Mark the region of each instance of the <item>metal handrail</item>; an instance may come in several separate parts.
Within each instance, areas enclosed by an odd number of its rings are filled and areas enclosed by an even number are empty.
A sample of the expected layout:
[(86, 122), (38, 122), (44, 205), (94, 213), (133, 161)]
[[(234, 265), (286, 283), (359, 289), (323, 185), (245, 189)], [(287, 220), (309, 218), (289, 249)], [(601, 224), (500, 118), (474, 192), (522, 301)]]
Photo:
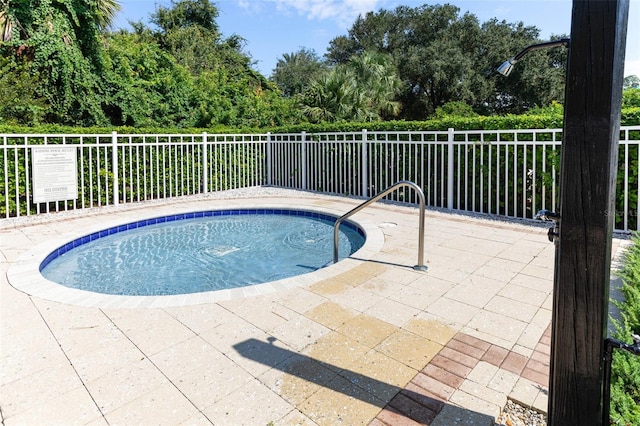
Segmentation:
[(419, 197), (419, 206), (420, 210), (419, 223), (418, 260), (418, 264), (413, 267), (413, 269), (423, 271), (428, 270), (423, 261), (424, 253), (424, 232), (425, 210), (425, 197), (421, 188), (413, 182), (409, 181), (399, 181), (382, 192), (359, 205), (337, 219), (334, 225), (334, 263), (338, 263), (339, 226), (344, 220), (399, 188), (404, 186), (408, 186), (414, 189), (417, 193)]

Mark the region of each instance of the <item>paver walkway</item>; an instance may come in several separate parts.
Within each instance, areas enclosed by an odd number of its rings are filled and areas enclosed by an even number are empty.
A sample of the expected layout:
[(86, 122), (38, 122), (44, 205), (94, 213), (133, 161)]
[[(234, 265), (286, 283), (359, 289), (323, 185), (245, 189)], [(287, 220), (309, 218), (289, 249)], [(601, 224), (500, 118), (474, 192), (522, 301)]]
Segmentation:
[(37, 273), (38, 256), (68, 240), (109, 226), (161, 215), (200, 210), (265, 206), (312, 209), (340, 215), (359, 204), (358, 200), (300, 192), (256, 188), (251, 197), (228, 194), (175, 200), (32, 219), (27, 223), (0, 222), (0, 411), (4, 425), (62, 424), (274, 425), (491, 424), (508, 399), (545, 410), (554, 247), (546, 240), (546, 228), (428, 211), (425, 237), (427, 272), (416, 271), (418, 209), (377, 203), (353, 216), (368, 229), (368, 243), (360, 253), (322, 270), (272, 284), (208, 294), (163, 298), (112, 299), (73, 294), (43, 285)]

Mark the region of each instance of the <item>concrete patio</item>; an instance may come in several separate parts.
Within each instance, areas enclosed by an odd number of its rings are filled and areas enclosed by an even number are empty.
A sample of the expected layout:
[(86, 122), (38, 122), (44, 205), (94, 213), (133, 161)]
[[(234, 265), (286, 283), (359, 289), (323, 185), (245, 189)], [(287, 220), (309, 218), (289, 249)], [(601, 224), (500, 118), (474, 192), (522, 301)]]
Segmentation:
[[(426, 273), (413, 270), (417, 257), (418, 208), (377, 203), (352, 217), (369, 231), (369, 243), (351, 258), (315, 272), (271, 284), (207, 294), (177, 297), (108, 299), (97, 296), (79, 297), (46, 285), (29, 270), (47, 250), (73, 238), (114, 225), (180, 212), (261, 206), (312, 209), (341, 216), (362, 200), (309, 193), (255, 188), (254, 194), (186, 198), (30, 218), (23, 220), (0, 219), (1, 303), (0, 407), (3, 425), (128, 425), (133, 424), (202, 425), (444, 425), (465, 424), (492, 425), (508, 399), (546, 412), (554, 251), (543, 226), (427, 211), (425, 235)], [(624, 241), (615, 239), (612, 253), (619, 253)]]

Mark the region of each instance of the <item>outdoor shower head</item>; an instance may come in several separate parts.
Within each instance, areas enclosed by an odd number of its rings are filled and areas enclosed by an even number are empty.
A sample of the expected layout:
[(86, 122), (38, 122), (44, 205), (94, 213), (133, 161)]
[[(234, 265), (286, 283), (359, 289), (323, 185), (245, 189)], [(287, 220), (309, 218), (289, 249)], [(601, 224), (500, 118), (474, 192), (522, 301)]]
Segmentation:
[(497, 72), (501, 74), (506, 77), (510, 74), (512, 70), (515, 63), (514, 59), (513, 58), (511, 59), (506, 61), (501, 65), (497, 68)]
[(501, 65), (497, 69), (497, 73), (498, 72), (504, 76), (509, 76), (516, 62), (521, 59), (524, 55), (530, 51), (550, 47), (563, 46), (567, 47), (570, 43), (570, 39), (560, 39), (553, 41), (547, 42), (531, 45), (525, 48), (512, 58), (506, 61)]

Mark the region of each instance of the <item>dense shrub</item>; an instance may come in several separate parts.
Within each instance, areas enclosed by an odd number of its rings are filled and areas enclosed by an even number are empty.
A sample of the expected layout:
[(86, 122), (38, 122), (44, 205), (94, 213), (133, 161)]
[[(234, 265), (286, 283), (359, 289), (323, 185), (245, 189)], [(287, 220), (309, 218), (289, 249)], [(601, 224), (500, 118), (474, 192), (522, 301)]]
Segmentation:
[[(640, 357), (625, 351), (615, 351), (612, 364), (611, 397), (611, 424), (628, 426), (640, 424)], [(636, 236), (626, 253), (624, 265), (620, 273), (623, 280), (622, 292), (625, 298), (624, 302), (615, 302), (621, 312), (621, 321), (614, 321), (616, 330), (613, 337), (622, 341), (630, 343), (631, 333), (640, 334), (640, 237)]]

